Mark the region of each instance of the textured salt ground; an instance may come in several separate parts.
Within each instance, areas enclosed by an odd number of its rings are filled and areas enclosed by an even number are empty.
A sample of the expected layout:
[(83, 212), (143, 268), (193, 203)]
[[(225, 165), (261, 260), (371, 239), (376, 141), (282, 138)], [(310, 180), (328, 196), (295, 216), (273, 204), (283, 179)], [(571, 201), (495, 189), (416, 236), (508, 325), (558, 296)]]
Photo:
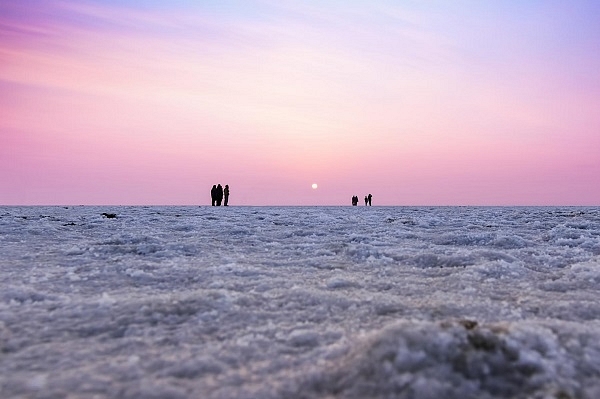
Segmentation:
[(346, 398), (511, 398), (600, 398), (600, 301), (600, 208), (229, 207), (1, 207), (0, 212), (0, 396), (8, 398), (96, 397), (313, 398), (333, 397)]

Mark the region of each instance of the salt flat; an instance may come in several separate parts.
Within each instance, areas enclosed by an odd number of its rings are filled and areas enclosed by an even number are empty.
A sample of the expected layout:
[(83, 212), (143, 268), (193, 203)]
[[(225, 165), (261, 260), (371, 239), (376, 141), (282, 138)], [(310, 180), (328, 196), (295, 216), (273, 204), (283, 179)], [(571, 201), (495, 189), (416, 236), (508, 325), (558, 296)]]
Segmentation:
[[(600, 208), (490, 207), (84, 207), (0, 207), (0, 397), (7, 398), (568, 398), (600, 398)], [(102, 213), (116, 213), (116, 218), (106, 218)]]

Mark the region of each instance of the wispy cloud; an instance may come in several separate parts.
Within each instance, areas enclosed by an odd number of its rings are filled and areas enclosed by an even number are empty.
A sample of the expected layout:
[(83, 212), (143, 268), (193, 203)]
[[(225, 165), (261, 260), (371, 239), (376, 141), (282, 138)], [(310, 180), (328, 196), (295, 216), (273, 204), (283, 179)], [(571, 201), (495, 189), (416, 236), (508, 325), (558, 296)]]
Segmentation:
[[(56, 145), (42, 147), (57, 154), (57, 162), (71, 151), (93, 152), (108, 140), (116, 145), (112, 164), (128, 164), (128, 156), (137, 157), (149, 174), (158, 173), (161, 164), (174, 173), (191, 163), (198, 168), (197, 179), (210, 178), (202, 173), (214, 159), (204, 148), (237, 160), (227, 165), (229, 176), (255, 169), (279, 181), (285, 173), (298, 179), (320, 173), (324, 178), (369, 181), (373, 176), (360, 168), (366, 158), (380, 180), (405, 181), (452, 203), (452, 197), (444, 197), (434, 179), (454, 179), (465, 187), (483, 178), (519, 181), (519, 171), (529, 169), (540, 175), (551, 172), (544, 165), (559, 164), (569, 176), (580, 175), (579, 160), (593, 164), (599, 118), (596, 110), (600, 101), (599, 56), (590, 52), (600, 41), (588, 3), (579, 2), (567, 10), (562, 4), (464, 3), (330, 2), (193, 2), (161, 3), (70, 1), (0, 3), (0, 85), (8, 89), (0, 91), (2, 142), (16, 149), (16, 133), (46, 143), (45, 137), (55, 137)], [(102, 156), (95, 154), (69, 162), (84, 165), (82, 171), (105, 167)], [(21, 145), (10, 159), (26, 168), (34, 154)], [(566, 139), (575, 141), (577, 150), (564, 158), (556, 151)], [(390, 202), (399, 201), (401, 189), (390, 194)]]

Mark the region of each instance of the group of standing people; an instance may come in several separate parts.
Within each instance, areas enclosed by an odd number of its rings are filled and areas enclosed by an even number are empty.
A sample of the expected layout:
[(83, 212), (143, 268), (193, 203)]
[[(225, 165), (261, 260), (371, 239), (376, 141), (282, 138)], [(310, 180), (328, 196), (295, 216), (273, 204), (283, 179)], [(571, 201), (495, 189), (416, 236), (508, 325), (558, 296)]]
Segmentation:
[[(371, 206), (372, 204), (372, 194), (369, 194), (364, 197), (365, 206)], [(357, 197), (356, 195), (352, 197), (352, 204), (353, 206), (357, 206), (359, 201), (358, 195)]]
[(211, 193), (212, 206), (222, 206), (220, 205), (228, 206), (229, 192), (229, 186), (227, 185), (223, 188), (220, 184), (212, 186)]

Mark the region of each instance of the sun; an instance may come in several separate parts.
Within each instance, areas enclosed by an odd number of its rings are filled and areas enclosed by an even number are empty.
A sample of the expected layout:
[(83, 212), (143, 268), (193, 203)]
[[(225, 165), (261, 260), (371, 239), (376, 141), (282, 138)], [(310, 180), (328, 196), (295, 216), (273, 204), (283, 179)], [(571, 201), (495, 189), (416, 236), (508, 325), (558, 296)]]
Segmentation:
[(312, 184), (312, 189), (317, 189), (318, 187), (319, 186), (315, 183)]

